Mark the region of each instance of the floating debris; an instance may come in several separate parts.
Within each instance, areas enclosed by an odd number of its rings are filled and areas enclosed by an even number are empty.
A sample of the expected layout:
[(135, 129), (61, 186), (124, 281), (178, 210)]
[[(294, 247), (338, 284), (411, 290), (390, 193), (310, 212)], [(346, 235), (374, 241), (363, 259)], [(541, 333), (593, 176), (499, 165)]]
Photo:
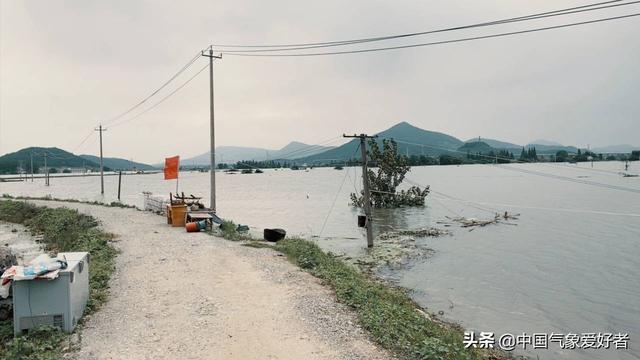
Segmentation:
[(450, 234), (448, 230), (433, 228), (422, 228), (420, 229), (395, 231), (386, 232), (380, 235), (375, 239), (373, 248), (369, 250), (366, 255), (355, 259), (354, 263), (360, 266), (366, 271), (373, 271), (378, 267), (383, 265), (388, 266), (406, 266), (410, 259), (423, 258), (431, 256), (435, 251), (415, 239), (429, 237), (436, 237)]
[(492, 224), (496, 224), (501, 223), (509, 225), (518, 225), (514, 223), (506, 222), (509, 220), (518, 220), (519, 214), (509, 214), (508, 212), (504, 212), (504, 214), (500, 214), (496, 213), (493, 219), (482, 219), (461, 217), (457, 217), (453, 218), (447, 216), (446, 218), (454, 222), (461, 224), (461, 227), (467, 228), (472, 227), (469, 231), (475, 230), (475, 227), (483, 227)]

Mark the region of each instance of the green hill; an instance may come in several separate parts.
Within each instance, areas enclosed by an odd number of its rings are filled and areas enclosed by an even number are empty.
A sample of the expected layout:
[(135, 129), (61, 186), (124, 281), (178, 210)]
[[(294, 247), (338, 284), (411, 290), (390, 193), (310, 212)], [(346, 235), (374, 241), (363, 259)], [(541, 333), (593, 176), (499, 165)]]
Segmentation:
[(54, 169), (71, 168), (85, 168), (94, 170), (99, 168), (99, 164), (87, 160), (61, 149), (53, 147), (48, 148), (38, 147), (29, 147), (15, 152), (6, 154), (0, 157), (0, 174), (17, 174), (20, 168), (29, 173), (31, 172), (31, 158), (33, 158), (33, 163), (34, 173), (42, 173), (44, 170), (44, 159), (46, 153), (47, 161), (47, 166)]
[[(119, 158), (103, 158), (103, 162), (104, 166), (109, 168), (113, 170), (154, 170), (155, 168), (150, 165)], [(83, 154), (78, 156), (82, 158), (97, 164), (99, 164), (100, 159), (96, 156)]]
[(486, 143), (482, 141), (477, 141), (473, 142), (468, 142), (463, 145), (456, 150), (462, 153), (479, 154), (477, 153), (483, 154), (487, 154), (496, 150)]
[(550, 155), (555, 154), (559, 151), (566, 151), (569, 153), (577, 153), (578, 150), (579, 149), (573, 146), (555, 145), (533, 144), (529, 144), (524, 147), (527, 149), (531, 148), (535, 148), (538, 155)]
[[(381, 144), (383, 139), (395, 139), (398, 145), (398, 150), (400, 154), (417, 155), (424, 155), (437, 156), (443, 154), (449, 154), (455, 151), (464, 144), (461, 140), (446, 134), (426, 130), (418, 128), (406, 122), (402, 122), (378, 134), (377, 142)], [(359, 140), (355, 139), (341, 146), (312, 156), (296, 159), (297, 163), (315, 163), (335, 161), (344, 161), (350, 159), (360, 159), (360, 152), (356, 151), (358, 148)]]
[(474, 138), (466, 141), (466, 143), (471, 143), (480, 141), (483, 142), (495, 149), (503, 149), (512, 151), (517, 150), (515, 149), (519, 150), (523, 147), (522, 146), (516, 144), (498, 140), (485, 138), (481, 138), (480, 140), (478, 138)]

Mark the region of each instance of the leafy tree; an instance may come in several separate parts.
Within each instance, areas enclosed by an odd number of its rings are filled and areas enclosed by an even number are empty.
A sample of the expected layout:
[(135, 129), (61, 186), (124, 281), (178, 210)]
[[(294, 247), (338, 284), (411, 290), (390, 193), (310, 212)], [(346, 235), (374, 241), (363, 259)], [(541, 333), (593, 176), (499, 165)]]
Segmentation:
[(526, 160), (527, 158), (527, 154), (524, 147), (523, 147), (521, 152), (520, 159), (521, 160)]
[(462, 164), (462, 160), (456, 157), (449, 155), (442, 154), (439, 158), (439, 164), (442, 165), (457, 165)]
[(556, 162), (565, 162), (568, 160), (569, 156), (568, 152), (564, 150), (560, 150), (556, 152), (556, 157), (555, 155)]
[[(406, 156), (399, 156), (397, 144), (393, 139), (383, 139), (383, 149), (381, 150), (376, 141), (372, 138), (369, 142), (369, 150), (366, 151), (371, 160), (377, 164), (377, 169), (368, 169), (368, 177), (371, 193), (371, 205), (380, 208), (388, 208), (406, 206), (420, 206), (424, 205), (425, 199), (429, 192), (429, 187), (422, 189), (416, 186), (412, 186), (407, 190), (396, 191), (397, 188), (404, 180), (406, 173), (410, 171), (410, 167)], [(364, 204), (364, 193), (362, 190), (360, 194), (351, 193), (351, 201), (354, 206), (362, 207)]]

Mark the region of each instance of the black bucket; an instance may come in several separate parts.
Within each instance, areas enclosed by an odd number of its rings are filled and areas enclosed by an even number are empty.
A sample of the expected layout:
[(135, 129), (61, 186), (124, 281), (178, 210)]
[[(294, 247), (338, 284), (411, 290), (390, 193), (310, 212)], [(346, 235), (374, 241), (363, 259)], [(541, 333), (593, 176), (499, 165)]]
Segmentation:
[(366, 225), (366, 215), (358, 215), (358, 227), (365, 227)]
[(276, 242), (283, 239), (286, 235), (286, 231), (283, 229), (274, 228), (276, 229), (264, 229), (263, 236), (264, 234), (264, 240), (271, 242)]

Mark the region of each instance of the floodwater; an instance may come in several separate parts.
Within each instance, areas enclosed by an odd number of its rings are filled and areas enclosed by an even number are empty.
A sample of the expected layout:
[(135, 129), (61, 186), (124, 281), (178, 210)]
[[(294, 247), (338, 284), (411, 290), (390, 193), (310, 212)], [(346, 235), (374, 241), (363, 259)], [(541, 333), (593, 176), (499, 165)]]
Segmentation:
[[(629, 333), (629, 350), (561, 350), (557, 343), (551, 343), (548, 350), (521, 350), (517, 353), (548, 359), (640, 359), (640, 177), (622, 177), (623, 164), (619, 162), (602, 162), (594, 164), (528, 164), (414, 167), (407, 177), (412, 181), (430, 185), (435, 192), (429, 195), (425, 207), (375, 211), (376, 232), (391, 229), (411, 229), (428, 226), (442, 227), (441, 221), (456, 216), (491, 218), (496, 211), (521, 214), (515, 225), (501, 224), (468, 230), (455, 224), (449, 227), (453, 235), (423, 239), (436, 252), (427, 259), (416, 259), (404, 267), (387, 269), (382, 273), (412, 291), (412, 296), (431, 312), (444, 311), (444, 317), (458, 322), (468, 329), (502, 334), (541, 333)], [(361, 189), (360, 171), (354, 167), (345, 169), (317, 168), (309, 171), (265, 170), (264, 174), (217, 174), (218, 215), (254, 227), (283, 227), (291, 234), (299, 234), (316, 240), (320, 245), (333, 251), (356, 255), (365, 252), (364, 232), (356, 226), (357, 210), (349, 206), (349, 193)], [(52, 178), (50, 187), (44, 187), (42, 179), (24, 183), (0, 183), (0, 193), (107, 201), (115, 200), (117, 192), (117, 176), (105, 177), (105, 197), (99, 196), (99, 177)], [(142, 190), (164, 195), (175, 190), (175, 181), (164, 181), (161, 174), (138, 176), (124, 176), (122, 180), (122, 202), (142, 206)], [(209, 173), (180, 173), (180, 191), (203, 197), (208, 204)], [(640, 174), (640, 162), (631, 163), (630, 173)]]

